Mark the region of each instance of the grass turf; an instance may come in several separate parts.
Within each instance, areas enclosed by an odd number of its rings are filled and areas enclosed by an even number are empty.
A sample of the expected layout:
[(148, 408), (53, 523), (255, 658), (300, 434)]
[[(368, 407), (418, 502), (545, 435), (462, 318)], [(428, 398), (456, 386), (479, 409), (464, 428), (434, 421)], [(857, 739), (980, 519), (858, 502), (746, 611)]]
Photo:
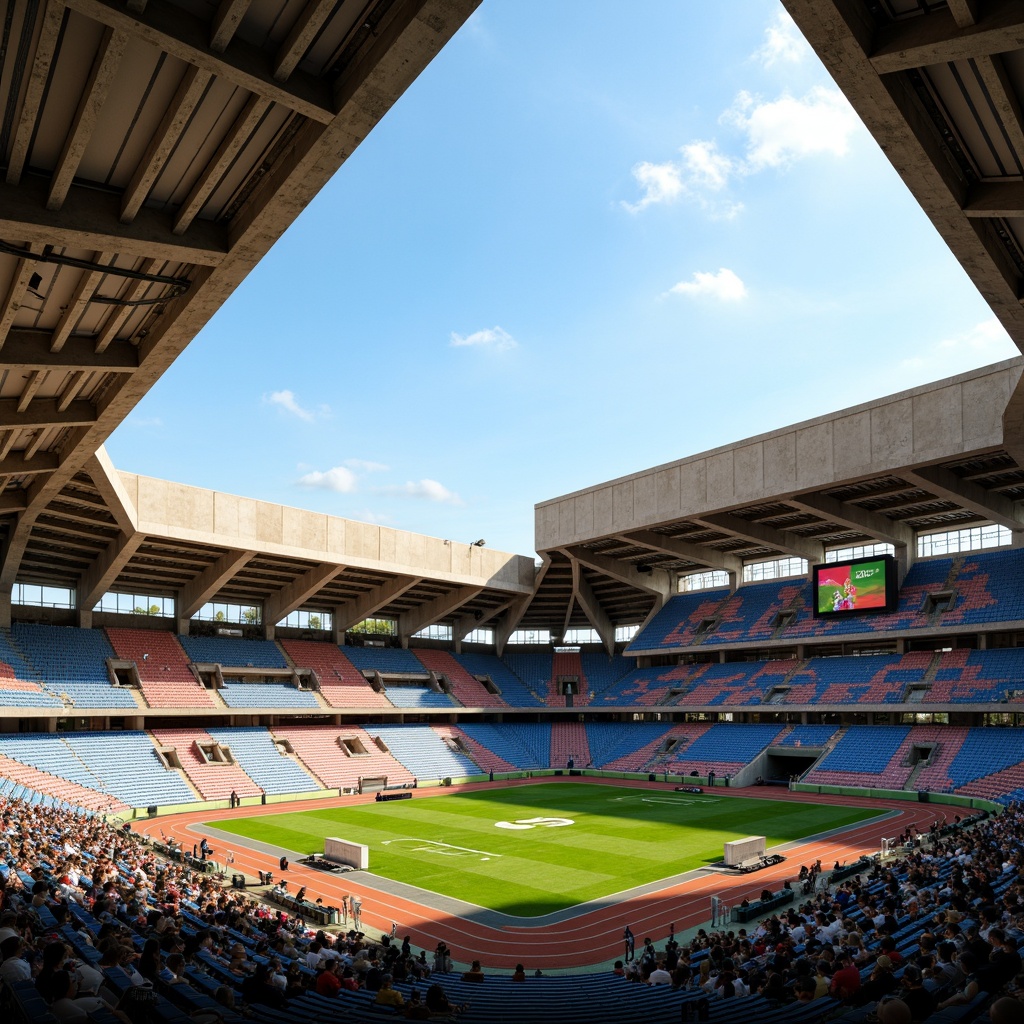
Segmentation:
[[(322, 853), (324, 837), (338, 836), (370, 847), (370, 872), (518, 917), (539, 916), (722, 860), (723, 842), (751, 835), (765, 835), (769, 847), (877, 816), (878, 810), (769, 800), (643, 790), (610, 786), (547, 783), (519, 787), (210, 822), (209, 826), (304, 854)], [(571, 825), (532, 823), (532, 827), (510, 829), (497, 826), (500, 821), (514, 824), (533, 818), (568, 819)]]

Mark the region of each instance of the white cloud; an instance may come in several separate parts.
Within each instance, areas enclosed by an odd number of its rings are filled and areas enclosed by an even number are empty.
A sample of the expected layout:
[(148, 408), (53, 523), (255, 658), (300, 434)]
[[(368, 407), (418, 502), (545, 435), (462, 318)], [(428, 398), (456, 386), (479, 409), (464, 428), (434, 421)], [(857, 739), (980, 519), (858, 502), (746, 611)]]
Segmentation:
[(816, 86), (800, 99), (785, 94), (776, 100), (765, 102), (741, 91), (732, 107), (722, 115), (723, 122), (739, 128), (746, 137), (743, 173), (753, 174), (766, 168), (785, 167), (800, 159), (822, 154), (840, 157), (848, 153), (850, 137), (861, 123), (847, 100), (835, 89)]
[(930, 346), (920, 355), (904, 358), (900, 363), (900, 368), (907, 371), (923, 371), (923, 378), (929, 381), (969, 370), (1021, 354), (999, 321), (993, 317), (976, 324), (964, 331)]
[(298, 483), (303, 486), (328, 490), (340, 493), (354, 493), (357, 489), (358, 481), (355, 473), (344, 466), (337, 466), (325, 471), (311, 471), (299, 478)]
[(460, 506), (465, 504), (459, 495), (445, 487), (437, 481), (425, 478), (418, 481), (409, 481), (403, 485), (383, 488), (385, 492), (398, 494), (403, 496), (436, 502)]
[(721, 268), (717, 273), (695, 272), (692, 281), (679, 282), (670, 289), (668, 293), (690, 296), (708, 296), (724, 302), (735, 302), (743, 300), (747, 295), (746, 287), (741, 279), (729, 268)]
[(720, 124), (736, 130), (740, 153), (731, 156), (717, 139), (694, 140), (680, 147), (678, 159), (658, 164), (645, 162), (635, 165), (632, 174), (643, 192), (640, 200), (621, 204), (633, 214), (653, 205), (674, 202), (682, 198), (693, 201), (715, 218), (732, 218), (743, 209), (742, 203), (727, 196), (728, 189), (742, 179), (770, 168), (784, 169), (801, 159), (822, 155), (841, 157), (848, 153), (851, 137), (861, 124), (851, 106), (838, 90), (817, 85), (800, 98), (785, 94), (768, 102), (745, 91), (738, 94), (732, 106), (720, 116)]
[(501, 327), (496, 326), (493, 328), (483, 329), (466, 336), (461, 335), (455, 332), (451, 332), (450, 343), (451, 347), (474, 347), (488, 349), (495, 351), (505, 351), (517, 347), (517, 341)]
[[(280, 407), (303, 421), (312, 422), (317, 414), (313, 411), (305, 408), (299, 404), (294, 393), (290, 390), (285, 389), (264, 395), (264, 401)], [(330, 412), (325, 405), (318, 411), (322, 413)]]
[(759, 62), (764, 68), (769, 69), (779, 63), (800, 63), (810, 51), (810, 47), (799, 31), (789, 13), (780, 9), (772, 23), (765, 29), (765, 38), (763, 44), (753, 55), (753, 59)]
[(366, 472), (384, 472), (388, 471), (390, 467), (382, 463), (355, 458), (345, 459), (344, 465), (354, 470)]

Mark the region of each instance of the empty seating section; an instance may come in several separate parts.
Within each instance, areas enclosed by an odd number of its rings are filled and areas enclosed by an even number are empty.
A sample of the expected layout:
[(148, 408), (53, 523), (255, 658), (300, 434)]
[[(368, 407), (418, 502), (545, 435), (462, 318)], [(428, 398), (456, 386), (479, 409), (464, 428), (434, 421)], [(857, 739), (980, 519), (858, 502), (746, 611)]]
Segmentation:
[(551, 725), (547, 723), (507, 723), (500, 725), (473, 722), (460, 725), (462, 732), (519, 770), (546, 768), (550, 766), (551, 743)]
[(203, 687), (189, 668), (189, 658), (174, 635), (163, 631), (116, 628), (108, 628), (106, 632), (118, 659), (135, 662), (140, 680), (142, 696), (150, 707), (213, 707), (217, 704), (211, 694)]
[(224, 685), (218, 692), (229, 708), (277, 708), (322, 709), (313, 692), (299, 689), (289, 683), (268, 682), (264, 683), (245, 682), (225, 678)]
[(341, 653), (359, 670), (371, 670), (386, 674), (392, 673), (401, 674), (426, 675), (425, 670), (413, 651), (400, 648), (368, 646), (357, 647), (351, 646), (341, 646)]
[(283, 654), (273, 641), (239, 638), (183, 635), (178, 638), (190, 661), (194, 663), (217, 663), (223, 666), (240, 668), (245, 667), (269, 669), (285, 669), (289, 667)]
[(484, 745), (469, 735), (460, 726), (434, 725), (433, 727), (440, 736), (456, 739), (461, 746), (466, 750), (481, 770), (488, 772), (513, 772), (518, 770), (516, 765), (506, 760)]
[(404, 683), (400, 684), (390, 679), (386, 687), (386, 692), (389, 702), (395, 707), (411, 709), (448, 709), (458, 706), (448, 693), (431, 689), (427, 683), (418, 684)]
[(694, 769), (705, 775), (709, 768), (719, 773), (736, 771), (750, 762), (782, 732), (782, 727), (775, 724), (715, 724), (680, 752), (673, 752), (671, 761), (665, 764), (663, 770), (675, 773), (685, 774)]
[(714, 644), (761, 641), (775, 638), (784, 628), (778, 617), (781, 612), (801, 607), (800, 603), (806, 596), (808, 585), (804, 579), (749, 584), (738, 589), (734, 595), (724, 602), (714, 616), (718, 621), (714, 629), (703, 634), (704, 643)]
[[(45, 773), (65, 779), (86, 789), (108, 793), (102, 781), (77, 757), (61, 735), (24, 734), (19, 735), (0, 735), (0, 753), (8, 757)], [(113, 746), (119, 737), (109, 737), (108, 742)]]
[(116, 813), (128, 809), (124, 803), (114, 799), (108, 794), (92, 789), (86, 788), (76, 783), (0, 754), (0, 779), (6, 779), (69, 805), (91, 811)]
[(203, 798), (209, 800), (226, 800), (233, 791), (240, 797), (260, 795), (260, 788), (239, 765), (232, 762), (210, 761), (203, 753), (202, 746), (212, 746), (215, 742), (209, 733), (194, 729), (153, 729), (152, 734), (159, 746), (173, 748), (184, 772)]
[(595, 768), (625, 771), (640, 771), (658, 751), (663, 740), (671, 729), (665, 723), (645, 722), (591, 722), (586, 724), (586, 730), (591, 761)]
[(440, 650), (419, 650), (414, 654), (424, 668), (446, 678), (456, 701), (465, 707), (508, 707), (506, 701), (499, 696), (488, 691), (484, 685), (471, 674), (448, 652)]
[(677, 595), (672, 597), (637, 636), (626, 647), (626, 655), (641, 651), (689, 646), (693, 641), (703, 621), (712, 617), (718, 608), (729, 595), (729, 590), (720, 589)]
[(511, 651), (506, 649), (503, 659), (508, 668), (519, 678), (528, 691), (534, 694), (541, 704), (546, 704), (552, 675), (552, 655), (547, 653)]
[(682, 706), (723, 705), (755, 705), (761, 703), (765, 693), (765, 683), (781, 682), (798, 664), (794, 661), (777, 661), (765, 663), (739, 662), (701, 666), (701, 671), (692, 675), (687, 691), (668, 702)]
[(165, 768), (158, 759), (152, 739), (147, 733), (139, 731), (123, 731), (114, 737), (93, 733), (72, 733), (63, 735), (68, 747), (103, 784), (107, 791), (130, 806), (139, 807), (154, 805), (181, 804), (196, 802), (197, 796), (177, 771)]
[(584, 723), (577, 721), (570, 722), (554, 722), (551, 728), (551, 746), (550, 763), (552, 768), (567, 768), (570, 758), (575, 768), (580, 769), (590, 765), (592, 758), (590, 753), (588, 736)]
[(1024, 728), (972, 728), (949, 767), (948, 774), (953, 788), (958, 791), (969, 783), (1003, 771), (1020, 763), (1024, 758)]
[(288, 740), (296, 754), (310, 772), (327, 788), (358, 789), (360, 778), (386, 777), (388, 786), (399, 786), (413, 783), (413, 776), (396, 758), (380, 750), (366, 731), (354, 726), (337, 727), (329, 726), (309, 726), (275, 726), (273, 733), (275, 737)]
[(936, 732), (935, 741), (928, 763), (913, 780), (913, 788), (931, 792), (945, 792), (951, 790), (953, 785), (949, 775), (949, 768), (957, 756), (970, 731), (967, 727), (946, 726)]
[(455, 653), (454, 658), (473, 676), (488, 676), (501, 692), (502, 699), (512, 707), (530, 707), (541, 706), (543, 702), (525, 686), (523, 682), (501, 659), (494, 655), (472, 652)]
[(371, 736), (380, 738), (392, 753), (418, 780), (431, 780), (478, 775), (481, 770), (471, 759), (449, 747), (441, 736), (428, 725), (376, 725), (366, 728)]
[(910, 726), (850, 726), (831, 749), (805, 777), (804, 781), (815, 784), (860, 786), (873, 784), (873, 777), (881, 776), (900, 750), (910, 731)]
[(57, 709), (63, 709), (66, 704), (54, 693), (48, 692), (38, 683), (28, 680), (19, 680), (6, 678), (0, 681), (0, 707), (47, 707)]
[(336, 645), (330, 643), (299, 640), (283, 640), (281, 645), (296, 667), (313, 669), (319, 681), (321, 695), (330, 706), (341, 708), (355, 707), (364, 708), (390, 707), (391, 703), (384, 694), (373, 689), (364, 676), (349, 660)]
[(15, 678), (23, 680), (37, 680), (41, 678), (37, 670), (27, 661), (22, 652), (18, 650), (13, 641), (10, 628), (4, 626), (0, 631), (0, 679)]
[(282, 752), (267, 729), (258, 727), (241, 727), (237, 728), (214, 728), (207, 730), (213, 740), (229, 747), (232, 755), (236, 762), (261, 790), (270, 795), (309, 792), (319, 789), (317, 783), (294, 758)]
[(619, 654), (610, 657), (603, 651), (583, 651), (579, 655), (582, 668), (590, 690), (598, 697), (613, 687), (634, 669), (635, 663)]
[(858, 657), (812, 658), (807, 661), (804, 672), (799, 681), (794, 678), (786, 703), (794, 704), (855, 704), (861, 702), (877, 681), (898, 665), (900, 659), (898, 655), (875, 655)]
[(838, 731), (838, 726), (828, 725), (797, 724), (791, 727), (785, 735), (776, 739), (772, 745), (788, 747), (823, 747), (827, 745)]

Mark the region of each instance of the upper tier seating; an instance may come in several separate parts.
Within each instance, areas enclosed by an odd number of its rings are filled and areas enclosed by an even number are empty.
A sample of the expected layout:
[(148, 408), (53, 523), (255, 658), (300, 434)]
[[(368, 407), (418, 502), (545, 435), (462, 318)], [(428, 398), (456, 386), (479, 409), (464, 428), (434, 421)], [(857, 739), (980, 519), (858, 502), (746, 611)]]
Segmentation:
[(463, 722), (460, 727), (463, 733), (493, 752), (509, 764), (520, 770), (547, 768), (551, 762), (551, 723), (507, 723), (500, 725), (476, 722)]
[(9, 707), (13, 708), (44, 707), (63, 710), (65, 706), (64, 702), (54, 693), (46, 691), (39, 683), (27, 680), (5, 679), (0, 680), (0, 707)]
[(480, 769), (471, 759), (449, 748), (441, 736), (428, 725), (375, 725), (366, 727), (371, 736), (380, 737), (395, 757), (419, 780), (434, 780), (446, 778), (479, 775)]
[(283, 640), (281, 646), (297, 668), (311, 668), (318, 677), (321, 694), (330, 706), (341, 708), (376, 708), (392, 706), (384, 694), (374, 690), (363, 675), (342, 652), (336, 644), (301, 640)]
[[(1024, 566), (1024, 549), (1011, 549), (916, 561), (900, 586), (899, 604), (895, 612), (831, 618), (813, 617), (810, 580), (798, 578), (741, 586), (734, 594), (721, 589), (674, 596), (627, 648), (627, 652), (777, 640), (804, 640), (808, 638), (1019, 621), (1024, 617), (1024, 599), (1017, 584)], [(928, 603), (928, 594), (948, 590), (955, 592), (953, 606), (947, 611)], [(706, 620), (716, 620), (714, 629), (701, 629)], [(782, 612), (792, 615), (780, 618)]]
[(176, 770), (165, 769), (157, 757), (156, 750), (149, 735), (140, 731), (118, 732), (115, 743), (110, 736), (97, 733), (70, 733), (63, 736), (72, 751), (101, 782), (106, 790), (130, 806), (139, 807), (154, 805), (181, 804), (195, 802), (197, 797)]
[(508, 668), (517, 676), (528, 690), (537, 696), (542, 704), (547, 704), (550, 684), (552, 676), (552, 655), (548, 653), (514, 651), (506, 648), (503, 659)]
[(512, 707), (531, 707), (540, 706), (544, 703), (525, 686), (521, 679), (500, 659), (496, 655), (471, 652), (464, 652), (453, 656), (470, 674), (477, 676), (488, 676), (500, 690), (504, 701)]
[(189, 659), (174, 635), (164, 631), (110, 628), (106, 631), (117, 657), (135, 663), (140, 679), (142, 696), (148, 705), (155, 708), (174, 707), (215, 707), (216, 703), (212, 696), (199, 682), (189, 668)]
[(450, 654), (446, 651), (421, 649), (415, 652), (415, 656), (425, 669), (446, 677), (457, 702), (467, 707), (508, 707), (506, 701), (500, 696), (491, 693)]
[(835, 785), (873, 785), (873, 777), (880, 777), (899, 752), (911, 730), (906, 726), (850, 726), (845, 733), (805, 777), (804, 781), (814, 784)]
[(409, 674), (423, 676), (427, 674), (423, 666), (417, 659), (413, 651), (401, 648), (368, 646), (359, 647), (351, 646), (342, 646), (341, 651), (358, 670), (371, 670), (385, 674)]
[(182, 635), (178, 638), (191, 663), (216, 663), (226, 667), (276, 669), (285, 669), (289, 667), (284, 655), (273, 641), (226, 637)]
[(595, 693), (595, 698), (611, 688), (635, 668), (635, 662), (619, 654), (609, 657), (605, 651), (582, 650), (579, 656), (584, 675), (590, 690)]
[(291, 757), (281, 752), (267, 729), (259, 727), (243, 727), (239, 728), (212, 728), (207, 731), (213, 740), (229, 747), (235, 760), (260, 789), (269, 795), (309, 792), (319, 789), (317, 782)]
[(160, 746), (174, 748), (183, 770), (204, 799), (211, 800), (227, 799), (233, 791), (238, 797), (260, 796), (260, 788), (237, 763), (207, 761), (200, 748), (200, 744), (213, 743), (213, 737), (205, 731), (191, 728), (187, 729), (153, 729), (152, 734)]
[(449, 709), (458, 706), (455, 700), (447, 692), (432, 690), (428, 684), (399, 685), (389, 680), (385, 691), (390, 702), (395, 707), (413, 709)]
[(218, 691), (228, 708), (275, 708), (322, 709), (313, 692), (298, 689), (289, 683), (276, 682), (254, 683), (225, 678), (223, 687)]
[[(381, 751), (366, 731), (356, 726), (288, 726), (275, 726), (273, 733), (275, 737), (288, 740), (296, 754), (311, 773), (327, 788), (358, 789), (360, 778), (386, 776), (389, 786), (399, 786), (413, 783), (414, 777), (396, 758)], [(339, 740), (350, 741), (348, 746)]]

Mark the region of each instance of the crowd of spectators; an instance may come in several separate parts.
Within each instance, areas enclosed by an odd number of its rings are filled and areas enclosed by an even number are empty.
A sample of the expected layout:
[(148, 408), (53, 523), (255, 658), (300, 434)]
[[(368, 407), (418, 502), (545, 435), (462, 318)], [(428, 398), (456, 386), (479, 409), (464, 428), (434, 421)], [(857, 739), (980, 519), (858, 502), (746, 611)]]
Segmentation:
[[(165, 999), (190, 1010), (197, 1021), (235, 1020), (256, 1006), (283, 1012), (294, 998), (312, 993), (331, 1000), (359, 991), (381, 1009), (412, 1019), (456, 1017), (470, 1007), (458, 994), (491, 980), (477, 960), (459, 979), (446, 944), (439, 943), (432, 957), (395, 933), (372, 940), (355, 929), (337, 934), (309, 929), (302, 919), (270, 908), (253, 894), (228, 889), (186, 862), (166, 861), (128, 827), (114, 827), (96, 816), (0, 799), (0, 983), (14, 990), (31, 987), (60, 1021), (117, 1019), (144, 1024), (148, 1008)], [(835, 1019), (879, 1020), (886, 1024), (920, 1024), (939, 1011), (967, 1007), (966, 1021), (987, 1012), (996, 1024), (1024, 1023), (1024, 976), (1018, 947), (1024, 944), (1024, 809), (1013, 804), (999, 817), (956, 823), (925, 837), (909, 836), (899, 855), (834, 884), (825, 876), (805, 899), (749, 928), (700, 931), (689, 941), (645, 941), (637, 958), (614, 965), (627, 1001), (634, 985), (680, 990), (681, 1005), (760, 996), (771, 1007), (819, 1003)], [(519, 964), (509, 992), (527, 977)]]

